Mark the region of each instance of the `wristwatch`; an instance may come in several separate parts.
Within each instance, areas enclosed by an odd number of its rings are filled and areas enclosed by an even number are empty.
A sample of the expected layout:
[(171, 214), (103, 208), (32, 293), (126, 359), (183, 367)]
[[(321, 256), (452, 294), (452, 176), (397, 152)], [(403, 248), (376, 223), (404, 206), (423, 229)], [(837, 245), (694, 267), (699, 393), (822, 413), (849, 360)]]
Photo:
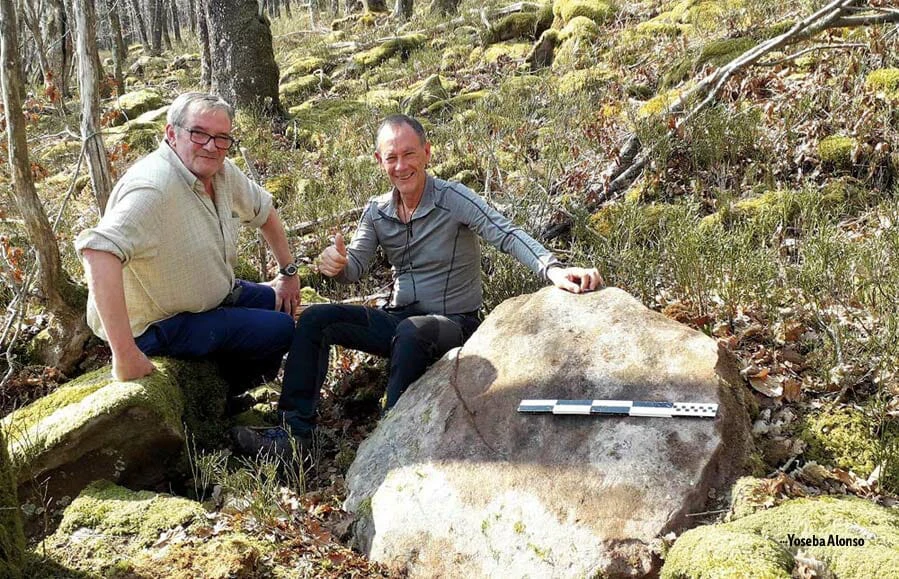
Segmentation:
[(296, 263), (290, 263), (284, 267), (279, 269), (279, 274), (286, 276), (291, 277), (296, 275), (298, 271), (298, 267)]

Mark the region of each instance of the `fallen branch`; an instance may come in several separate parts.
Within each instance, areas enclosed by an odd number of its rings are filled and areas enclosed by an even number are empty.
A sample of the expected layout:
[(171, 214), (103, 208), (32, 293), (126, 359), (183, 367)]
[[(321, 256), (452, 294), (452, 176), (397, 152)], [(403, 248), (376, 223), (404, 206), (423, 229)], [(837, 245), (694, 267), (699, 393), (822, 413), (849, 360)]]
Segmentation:
[(363, 207), (358, 207), (342, 212), (336, 215), (331, 215), (314, 220), (301, 223), (289, 229), (287, 234), (301, 236), (306, 235), (313, 232), (321, 226), (336, 223), (340, 224), (346, 221), (358, 219), (362, 215)]
[(755, 66), (762, 66), (767, 67), (780, 65), (800, 57), (806, 54), (822, 50), (832, 50), (852, 48), (859, 48), (866, 47), (869, 45), (862, 43), (841, 43), (835, 44), (818, 45), (801, 50), (776, 61), (760, 62)]

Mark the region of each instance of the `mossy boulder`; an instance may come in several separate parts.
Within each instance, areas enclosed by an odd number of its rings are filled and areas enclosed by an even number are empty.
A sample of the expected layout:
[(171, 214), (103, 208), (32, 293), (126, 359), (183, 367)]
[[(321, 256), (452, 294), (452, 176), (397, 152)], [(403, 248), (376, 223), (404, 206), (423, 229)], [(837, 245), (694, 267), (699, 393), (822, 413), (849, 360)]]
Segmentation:
[(299, 106), (289, 108), (289, 112), (298, 127), (313, 130), (320, 130), (350, 116), (368, 111), (366, 104), (355, 100), (339, 99), (308, 100)]
[(824, 162), (830, 164), (836, 168), (847, 169), (852, 168), (852, 154), (858, 145), (858, 141), (851, 137), (839, 135), (831, 135), (821, 140), (818, 145), (817, 150), (819, 158)]
[(3, 428), (0, 428), (0, 577), (12, 579), (17, 579), (22, 577), (25, 549), (25, 543), (13, 467), (7, 449)]
[(849, 406), (838, 409), (818, 411), (804, 416), (799, 425), (799, 435), (807, 444), (805, 458), (824, 464), (830, 464), (853, 472), (860, 477), (868, 477), (876, 467), (881, 466), (880, 481), (884, 488), (892, 492), (899, 492), (899, 422), (886, 416), (878, 417), (872, 409), (862, 410)]
[(441, 56), (440, 71), (453, 71), (462, 67), (466, 62), (467, 57), (474, 48), (469, 45), (451, 45), (444, 50)]
[(61, 160), (77, 158), (80, 153), (82, 145), (79, 140), (65, 139), (57, 142), (40, 151), (40, 157), (43, 162), (57, 162)]
[(534, 12), (523, 12), (507, 15), (494, 24), (485, 34), (484, 40), (488, 44), (516, 39), (536, 39), (552, 25), (553, 17), (551, 4), (545, 4), (541, 10)]
[(779, 544), (754, 534), (740, 533), (712, 527), (701, 527), (686, 532), (677, 541), (665, 560), (662, 575), (663, 579), (706, 579), (730, 577), (735, 578), (743, 578), (790, 579), (793, 559), (789, 552)]
[(117, 100), (117, 106), (120, 113), (112, 124), (118, 125), (134, 119), (146, 112), (163, 106), (163, 98), (161, 94), (154, 90), (148, 89), (140, 89), (142, 90), (133, 91), (120, 96)]
[(49, 560), (56, 564), (78, 572), (93, 573), (106, 577), (129, 571), (129, 561), (158, 540), (161, 533), (179, 527), (186, 527), (196, 521), (203, 521), (206, 510), (198, 503), (182, 498), (146, 491), (136, 492), (101, 479), (87, 486), (66, 509), (58, 529), (46, 542), (46, 553)]
[(281, 72), (279, 84), (284, 85), (298, 78), (312, 74), (317, 71), (321, 71), (326, 74), (330, 72), (334, 67), (334, 63), (319, 57), (313, 56), (305, 56), (294, 61)]
[(867, 88), (885, 96), (888, 98), (895, 99), (899, 98), (899, 68), (887, 68), (885, 69), (879, 69), (871, 72), (866, 76), (865, 83)]
[(321, 74), (310, 74), (295, 79), (285, 84), (279, 85), (279, 95), (283, 104), (288, 107), (300, 104), (313, 94), (326, 91), (332, 87), (332, 81), (327, 75)]
[(470, 108), (474, 106), (490, 94), (487, 90), (479, 90), (460, 94), (445, 100), (436, 102), (425, 109), (428, 115), (447, 111), (453, 113)]
[(354, 54), (352, 58), (353, 62), (358, 66), (364, 69), (371, 68), (378, 65), (397, 54), (404, 58), (412, 51), (422, 46), (427, 41), (427, 37), (423, 34), (416, 33), (392, 38), (373, 48)]
[[(793, 557), (801, 551), (804, 557), (811, 557), (823, 564), (830, 576), (846, 579), (864, 579), (882, 576), (891, 569), (899, 569), (899, 510), (883, 507), (855, 497), (824, 496), (791, 500), (779, 506), (749, 515), (731, 522), (697, 528), (683, 534), (667, 554), (662, 572), (663, 579), (688, 579), (719, 577), (790, 577), (794, 566)], [(733, 545), (743, 545), (742, 549), (732, 549)]]
[(223, 416), (227, 387), (212, 362), (190, 362), (156, 357), (157, 372), (137, 381), (121, 382), (112, 379), (109, 366), (87, 374), (5, 417), (1, 423), (7, 434), (8, 450), (16, 469), (16, 480), (22, 497), (35, 492), (31, 481), (47, 480), (47, 495), (51, 497), (74, 496), (90, 482), (102, 478), (137, 486), (149, 486), (160, 482), (177, 463), (184, 449), (185, 425), (200, 447), (208, 447), (221, 440), (225, 427)]
[(510, 42), (493, 44), (484, 48), (479, 47), (472, 50), (468, 59), (470, 64), (494, 64), (503, 59), (510, 59), (514, 61), (523, 61), (531, 51), (532, 46), (530, 43), (518, 42)]
[(553, 7), (553, 15), (564, 25), (577, 17), (585, 17), (599, 24), (605, 23), (613, 17), (617, 11), (615, 3), (603, 0), (555, 0)]
[(160, 72), (166, 70), (169, 64), (168, 60), (164, 58), (155, 56), (143, 55), (133, 62), (129, 68), (129, 73), (133, 75), (144, 76), (151, 72)]
[(422, 110), (439, 101), (443, 101), (450, 97), (449, 90), (451, 86), (447, 81), (438, 75), (432, 75), (412, 89), (410, 93), (402, 102), (401, 107), (403, 112), (412, 115), (418, 115)]
[(669, 113), (681, 95), (681, 91), (675, 89), (662, 92), (658, 94), (642, 104), (637, 111), (638, 118), (646, 118), (658, 115)]
[(576, 70), (570, 71), (562, 76), (558, 81), (558, 90), (561, 95), (569, 97), (579, 94), (594, 94), (599, 92), (608, 87), (610, 83), (616, 79), (617, 75), (613, 72), (604, 68), (588, 68), (586, 69)]

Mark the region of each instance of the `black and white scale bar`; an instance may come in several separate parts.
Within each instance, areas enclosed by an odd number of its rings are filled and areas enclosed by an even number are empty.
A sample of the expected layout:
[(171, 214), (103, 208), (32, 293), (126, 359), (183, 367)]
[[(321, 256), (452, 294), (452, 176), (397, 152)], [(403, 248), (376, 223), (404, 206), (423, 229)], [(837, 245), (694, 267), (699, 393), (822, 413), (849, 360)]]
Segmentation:
[(535, 414), (542, 413), (548, 413), (560, 415), (608, 415), (669, 418), (674, 417), (694, 417), (715, 418), (719, 404), (688, 402), (641, 401), (609, 400), (522, 400), (518, 408), (518, 412)]

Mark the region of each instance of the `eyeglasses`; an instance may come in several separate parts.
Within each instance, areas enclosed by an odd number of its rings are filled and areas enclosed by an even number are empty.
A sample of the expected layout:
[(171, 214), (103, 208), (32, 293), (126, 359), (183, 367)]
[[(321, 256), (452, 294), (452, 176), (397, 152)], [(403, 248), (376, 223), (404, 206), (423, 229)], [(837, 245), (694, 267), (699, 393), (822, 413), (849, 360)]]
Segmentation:
[(208, 144), (210, 140), (214, 140), (214, 146), (220, 150), (230, 150), (235, 146), (239, 145), (240, 141), (230, 136), (222, 135), (214, 136), (202, 131), (181, 126), (181, 128), (185, 130), (189, 133), (191, 142), (198, 145), (204, 146)]

